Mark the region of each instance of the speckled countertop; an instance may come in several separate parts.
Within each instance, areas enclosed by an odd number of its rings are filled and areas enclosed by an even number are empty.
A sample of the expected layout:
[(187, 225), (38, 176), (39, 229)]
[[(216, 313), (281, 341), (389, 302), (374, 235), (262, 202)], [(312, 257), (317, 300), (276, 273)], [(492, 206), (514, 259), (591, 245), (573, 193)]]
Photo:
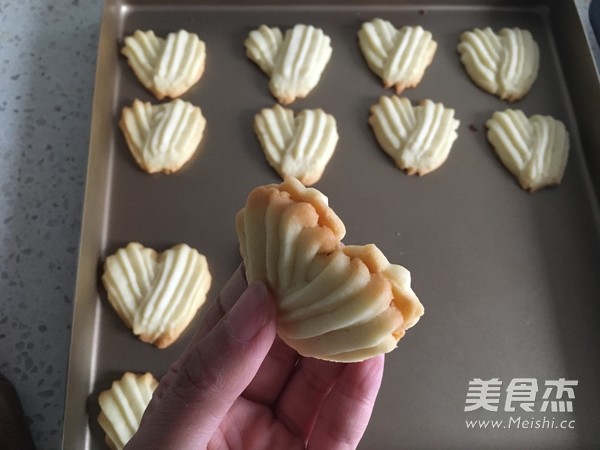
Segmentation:
[(96, 54), (102, 4), (101, 0), (18, 0), (0, 1), (0, 183), (0, 370), (16, 387), (30, 421), (32, 433), (38, 449), (60, 449), (71, 321), (87, 157)]
[[(102, 5), (101, 0), (19, 0), (0, 1), (0, 151), (0, 371), (15, 384), (24, 406), (35, 442), (40, 449), (60, 448), (70, 333), (88, 145), (97, 44)], [(588, 1), (579, 0), (580, 11), (586, 22)], [(597, 58), (600, 53), (594, 41), (594, 51)]]

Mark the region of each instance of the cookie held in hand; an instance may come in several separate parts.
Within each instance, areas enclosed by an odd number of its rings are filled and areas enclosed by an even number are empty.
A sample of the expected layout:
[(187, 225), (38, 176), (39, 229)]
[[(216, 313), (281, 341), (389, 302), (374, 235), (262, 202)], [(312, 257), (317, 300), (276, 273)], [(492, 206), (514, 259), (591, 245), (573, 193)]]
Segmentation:
[(249, 195), (245, 206), (237, 215), (236, 226), (248, 282), (263, 281), (275, 295), (278, 309), (278, 333), (280, 338), (302, 355), (328, 360), (344, 362), (360, 361), (393, 350), (407, 329), (416, 324), (424, 310), (410, 285), (410, 273), (404, 267), (390, 263), (380, 250), (373, 244), (361, 246), (340, 244), (345, 232), (344, 224), (328, 205), (327, 197), (315, 189), (307, 188), (294, 178), (287, 178), (282, 184), (256, 187)]
[(211, 283), (211, 276), (205, 256), (185, 244), (179, 244), (159, 254), (154, 250), (133, 242), (122, 248), (106, 259), (102, 280), (108, 294), (109, 301), (123, 322), (144, 342), (153, 344), (159, 348), (165, 348), (174, 342), (188, 325), (204, 302)]
[(532, 192), (551, 185), (555, 185), (561, 182), (567, 164), (569, 149), (569, 136), (563, 123), (550, 116), (533, 115), (529, 118), (520, 110), (508, 110), (495, 112), (492, 117), (485, 123), (488, 129), (487, 137), (501, 161), (518, 180), (522, 188)]
[(437, 44), (432, 38), (432, 34), (419, 26), (407, 26), (397, 29), (388, 21), (377, 18), (369, 22), (365, 22), (358, 33), (359, 45), (365, 59), (370, 69), (382, 79), (385, 88), (394, 87), (398, 95), (407, 88), (413, 88), (419, 84), (427, 68), (431, 64), (437, 48)]
[(166, 97), (177, 98), (186, 92), (199, 81), (204, 72), (206, 56), (206, 49), (205, 44), (196, 34), (181, 30), (175, 33), (169, 33), (166, 38), (157, 37), (152, 30), (144, 31), (136, 30), (133, 35), (125, 37), (121, 53), (127, 57), (128, 63), (141, 83), (160, 100)]
[(279, 28), (262, 25), (256, 30), (251, 31), (244, 43), (246, 50), (246, 55), (262, 69), (270, 78), (269, 88), (272, 94), (282, 104), (286, 105), (292, 103), (298, 98), (304, 98), (315, 88), (319, 81), (322, 73), (332, 54), (331, 40), (321, 29), (308, 25), (299, 24), (283, 33)]
[(454, 110), (429, 100), (425, 100), (414, 107), (408, 98), (393, 96), (380, 98), (379, 102), (371, 107), (371, 114), (368, 120), (381, 147), (389, 156), (393, 158), (399, 168), (406, 170), (409, 175), (424, 175), (440, 167), (446, 160), (453, 144), (457, 137), (456, 131), (460, 122), (454, 118)]
[(154, 391), (158, 385), (158, 381), (149, 373), (140, 375), (129, 372), (125, 372), (121, 379), (113, 382), (111, 388), (100, 393), (98, 400), (101, 411), (98, 417), (98, 422), (106, 434), (105, 440), (108, 446), (112, 449), (122, 450), (138, 429), (144, 412), (152, 397)]
[(282, 178), (291, 177), (297, 178), (306, 186), (314, 184), (321, 178), (326, 166), (333, 154), (339, 137), (337, 130), (335, 118), (320, 109), (302, 111), (295, 116), (292, 110), (276, 105), (272, 108), (266, 108), (256, 115), (254, 121), (254, 130), (260, 142), (268, 162), (279, 173)]
[(528, 93), (537, 77), (539, 69), (539, 48), (529, 31), (517, 28), (504, 28), (497, 34), (489, 27), (482, 30), (477, 28), (472, 31), (465, 32), (461, 35), (458, 50), (461, 56), (461, 61), (473, 82), (482, 89), (503, 99), (512, 102), (519, 100)]

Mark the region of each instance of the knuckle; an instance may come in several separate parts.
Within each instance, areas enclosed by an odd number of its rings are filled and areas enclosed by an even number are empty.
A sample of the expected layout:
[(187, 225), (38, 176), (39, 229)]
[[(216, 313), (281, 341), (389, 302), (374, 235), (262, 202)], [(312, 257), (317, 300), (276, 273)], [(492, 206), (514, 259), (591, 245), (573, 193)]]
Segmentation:
[(208, 359), (206, 354), (201, 351), (197, 348), (194, 348), (192, 357), (188, 359), (187, 364), (180, 366), (176, 378), (173, 383), (171, 391), (174, 396), (187, 402), (192, 401), (200, 395), (220, 390), (222, 382), (221, 377), (218, 372)]

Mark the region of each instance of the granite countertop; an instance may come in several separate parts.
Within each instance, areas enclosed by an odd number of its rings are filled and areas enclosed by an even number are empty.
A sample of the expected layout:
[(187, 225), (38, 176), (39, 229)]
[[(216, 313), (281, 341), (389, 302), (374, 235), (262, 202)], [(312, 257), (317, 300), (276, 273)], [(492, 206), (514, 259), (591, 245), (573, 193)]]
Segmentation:
[[(88, 146), (97, 45), (102, 6), (101, 0), (56, 0), (23, 0), (18, 2), (6, 0), (0, 3), (0, 121), (3, 127), (0, 144), (0, 370), (16, 387), (30, 422), (30, 428), (38, 448), (60, 448), (72, 313)], [(588, 31), (587, 7), (589, 0), (577, 0)], [(600, 61), (597, 43), (593, 41), (594, 55)]]
[(60, 449), (75, 281), (87, 158), (96, 55), (102, 4), (101, 0), (13, 1), (0, 1), (0, 121), (2, 128), (0, 143), (0, 370), (15, 386), (31, 423), (30, 428), (38, 449)]

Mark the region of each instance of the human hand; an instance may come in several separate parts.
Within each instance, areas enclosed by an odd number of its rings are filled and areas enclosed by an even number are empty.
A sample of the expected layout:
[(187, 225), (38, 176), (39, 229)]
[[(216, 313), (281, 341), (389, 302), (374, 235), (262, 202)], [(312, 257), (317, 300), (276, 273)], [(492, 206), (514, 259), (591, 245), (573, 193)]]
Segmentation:
[(382, 378), (384, 361), (383, 354), (360, 363), (343, 364), (302, 357), (277, 337), (277, 315), (274, 300), (265, 286), (259, 282), (247, 287), (243, 270), (240, 266), (208, 311), (202, 325), (188, 347), (161, 380), (145, 413), (138, 431), (127, 445), (125, 449), (287, 449), (306, 448), (335, 450), (355, 448), (366, 429)]

